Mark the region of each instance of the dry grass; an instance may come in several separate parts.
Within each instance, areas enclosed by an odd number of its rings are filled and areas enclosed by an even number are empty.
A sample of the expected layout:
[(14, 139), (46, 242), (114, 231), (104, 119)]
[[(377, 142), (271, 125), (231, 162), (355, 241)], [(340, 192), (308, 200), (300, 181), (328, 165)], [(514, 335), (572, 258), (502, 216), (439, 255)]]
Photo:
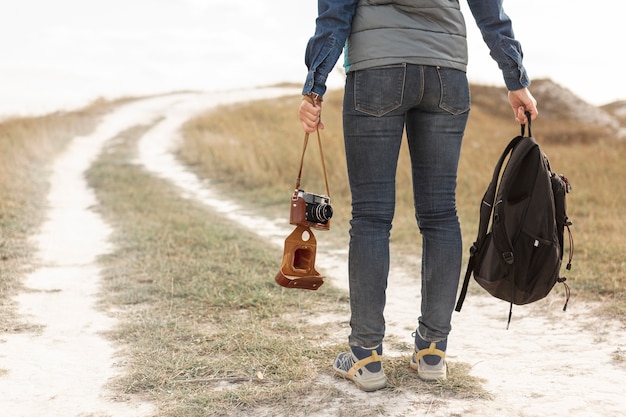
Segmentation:
[[(566, 175), (574, 186), (573, 192), (568, 196), (569, 214), (574, 223), (575, 257), (572, 271), (567, 273), (574, 297), (603, 301), (605, 311), (622, 318), (626, 310), (626, 261), (623, 254), (626, 250), (626, 218), (622, 213), (626, 203), (626, 186), (623, 180), (623, 161), (626, 156), (626, 142), (613, 139), (606, 128), (583, 125), (548, 108), (533, 125), (533, 134), (549, 156), (553, 169)], [(286, 216), (284, 205), (293, 186), (302, 145), (302, 136), (296, 114), (299, 97), (222, 108), (189, 122), (185, 129), (185, 141), (179, 155), (203, 176), (217, 179), (225, 191), (258, 201), (260, 209)], [(491, 177), (493, 167), (507, 142), (519, 133), (519, 128), (512, 119), (504, 90), (498, 88), (472, 86), (473, 105), (460, 163), (458, 189), (458, 209), (464, 233), (464, 243), (467, 248), (475, 238), (479, 203)], [(335, 210), (334, 227), (347, 231), (350, 209), (349, 193), (341, 130), (341, 92), (330, 92), (325, 98), (323, 117), (327, 128), (322, 134), (333, 203)], [(419, 248), (419, 236), (414, 222), (407, 148), (403, 146), (397, 177), (398, 201), (391, 242), (400, 251), (413, 252)], [(317, 152), (308, 152), (303, 178), (310, 181), (308, 191), (323, 191)]]
[[(262, 196), (263, 206), (285, 207), (294, 188), (298, 171), (304, 135), (295, 116), (300, 97), (291, 97), (278, 100), (265, 101), (246, 106), (230, 106), (190, 121), (184, 127), (184, 144), (179, 151), (181, 159), (195, 168), (201, 176), (211, 178), (212, 182), (241, 195)], [(327, 172), (332, 181), (330, 185), (331, 196), (340, 212), (336, 217), (339, 221), (347, 219), (347, 214), (342, 212), (347, 205), (349, 193), (344, 158), (342, 136), (322, 133), (322, 140)], [(325, 190), (317, 140), (314, 133), (310, 138), (305, 158), (301, 185), (308, 191), (323, 194)], [(328, 98), (325, 105), (333, 109), (340, 105), (338, 95)]]
[[(192, 202), (182, 198), (169, 185), (146, 174), (133, 161), (135, 140), (150, 126), (139, 126), (114, 140), (88, 174), (88, 180), (97, 191), (102, 213), (115, 228), (116, 252), (102, 258), (105, 280), (100, 305), (118, 316), (122, 324), (110, 335), (123, 346), (129, 374), (112, 385), (120, 400), (136, 394), (158, 403), (160, 416), (248, 415), (253, 410), (270, 410), (265, 414), (304, 415), (310, 412), (322, 412), (332, 402), (341, 397), (354, 410), (356, 405), (350, 395), (325, 382), (332, 379), (327, 361), (346, 347), (341, 323), (317, 324), (309, 319), (320, 313), (347, 316), (347, 296), (333, 287), (324, 287), (314, 294), (284, 289), (272, 282), (281, 255), (266, 247), (261, 240)], [(98, 103), (83, 111), (33, 118), (9, 120), (1, 124), (0, 183), (0, 221), (2, 233), (2, 257), (0, 263), (0, 301), (3, 305), (2, 326), (5, 331), (25, 331), (28, 323), (20, 323), (11, 315), (10, 296), (18, 292), (20, 280), (33, 260), (30, 240), (45, 214), (50, 164), (73, 137), (89, 133), (104, 112), (116, 103)], [(480, 385), (464, 388), (457, 386), (436, 387), (431, 394), (436, 398), (481, 394)], [(390, 359), (391, 392), (397, 390), (393, 381), (406, 378), (406, 369)], [(472, 380), (466, 371), (460, 370), (455, 378)]]
[[(180, 195), (166, 183), (150, 176), (134, 163), (134, 142), (149, 126), (139, 126), (114, 140), (88, 174), (90, 184), (96, 189), (103, 215), (114, 228), (115, 252), (103, 258), (105, 280), (101, 306), (117, 313), (122, 325), (111, 335), (127, 348), (129, 376), (115, 382), (121, 397), (137, 393), (158, 403), (160, 416), (247, 415), (265, 410), (267, 415), (302, 415), (320, 413), (339, 400), (349, 410), (340, 415), (385, 415), (384, 405), (367, 409), (350, 394), (330, 383), (329, 359), (345, 348), (345, 323), (317, 324), (310, 319), (320, 312), (347, 316), (347, 295), (326, 286), (314, 294), (283, 289), (272, 283), (280, 255), (265, 246), (262, 240)], [(622, 211), (626, 196), (621, 176), (626, 144), (603, 137), (604, 133), (585, 126), (573, 142), (563, 143), (558, 121), (547, 117), (533, 125), (533, 132), (549, 155), (554, 168), (567, 174), (575, 188), (568, 201), (577, 245), (574, 266), (570, 279), (575, 296), (603, 300), (608, 312), (624, 318), (624, 251), (626, 247)], [(285, 203), (294, 184), (303, 139), (295, 116), (299, 97), (225, 108), (187, 123), (181, 157), (230, 195), (252, 202), (264, 213), (286, 216)], [(11, 120), (0, 123), (0, 252), (0, 302), (6, 305), (8, 294), (14, 293), (32, 250), (28, 238), (40, 222), (45, 206), (49, 164), (73, 136), (88, 133), (108, 106), (95, 106), (85, 111), (24, 120)], [(467, 245), (474, 239), (478, 205), (494, 164), (507, 140), (518, 133), (507, 112), (498, 110), (501, 97), (474, 86), (474, 103), (464, 147), (459, 180), (459, 211)], [(426, 400), (443, 401), (447, 398), (484, 399), (489, 397), (464, 364), (452, 363), (450, 379), (445, 384), (426, 384), (416, 379), (406, 367), (407, 357), (384, 357), (391, 388), (384, 393), (391, 399), (405, 391), (427, 393)], [(341, 94), (333, 93), (326, 97), (324, 147), (336, 215), (333, 228), (347, 232), (349, 200), (340, 124)], [(413, 250), (418, 246), (411, 204), (407, 156), (404, 148), (398, 176), (400, 194), (392, 241), (397, 250)], [(314, 140), (305, 162), (305, 188), (313, 192), (324, 190)], [(4, 329), (15, 326), (14, 320), (0, 315)]]
[[(183, 198), (168, 184), (152, 177), (134, 163), (135, 141), (148, 127), (136, 127), (113, 141), (87, 175), (89, 183), (96, 190), (102, 213), (114, 229), (115, 252), (102, 258), (105, 266), (103, 308), (118, 311), (121, 324), (111, 336), (129, 348), (128, 376), (116, 382), (115, 389), (126, 395), (135, 394), (147, 397), (159, 405), (159, 416), (251, 415), (266, 407), (271, 415), (306, 415), (310, 412), (320, 412), (339, 396), (349, 405), (356, 401), (323, 380), (331, 379), (329, 362), (338, 352), (346, 348), (344, 332), (337, 323), (316, 324), (309, 319), (321, 313), (347, 317), (348, 303), (345, 293), (327, 285), (314, 293), (283, 289), (272, 281), (282, 255), (266, 245), (262, 239), (223, 219), (192, 201)], [(439, 385), (427, 392), (414, 376), (407, 377), (408, 357), (402, 363), (389, 359), (391, 385), (402, 383), (405, 389), (416, 387), (436, 397), (484, 396), (481, 388), (461, 365), (453, 374), (452, 381), (471, 381)]]

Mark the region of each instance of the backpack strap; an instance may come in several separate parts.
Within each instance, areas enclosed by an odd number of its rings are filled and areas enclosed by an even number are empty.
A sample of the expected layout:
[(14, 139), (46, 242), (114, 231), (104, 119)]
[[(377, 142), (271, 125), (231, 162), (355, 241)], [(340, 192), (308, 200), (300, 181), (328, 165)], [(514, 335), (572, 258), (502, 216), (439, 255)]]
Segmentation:
[[(497, 188), (498, 180), (505, 160), (519, 142), (524, 139), (525, 129), (524, 123), (521, 127), (521, 135), (511, 140), (503, 152), (495, 167), (491, 181), (483, 197), (480, 208), (480, 216), (478, 232), (476, 240), (470, 248), (470, 256), (463, 283), (455, 309), (455, 311), (460, 312), (467, 292), (470, 279), (475, 266), (475, 254), (482, 245), (487, 234), (493, 210)], [(527, 118), (529, 123), (528, 131), (530, 137), (530, 117)]]

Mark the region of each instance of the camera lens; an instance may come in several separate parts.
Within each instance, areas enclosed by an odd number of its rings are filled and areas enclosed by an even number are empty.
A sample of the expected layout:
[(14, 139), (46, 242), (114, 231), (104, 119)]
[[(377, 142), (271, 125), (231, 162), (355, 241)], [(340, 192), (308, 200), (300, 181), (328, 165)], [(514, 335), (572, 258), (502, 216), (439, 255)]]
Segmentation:
[(314, 216), (318, 222), (327, 222), (332, 217), (333, 213), (332, 207), (330, 205), (324, 204), (318, 204), (314, 209)]

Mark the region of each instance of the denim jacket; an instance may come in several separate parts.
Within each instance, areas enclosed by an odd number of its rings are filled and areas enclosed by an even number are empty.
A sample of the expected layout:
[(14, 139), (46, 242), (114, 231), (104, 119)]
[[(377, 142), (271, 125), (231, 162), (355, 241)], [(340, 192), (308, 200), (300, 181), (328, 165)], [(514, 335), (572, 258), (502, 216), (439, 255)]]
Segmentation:
[[(314, 93), (322, 97), (326, 90), (326, 80), (336, 63), (351, 32), (351, 23), (356, 11), (359, 0), (318, 0), (318, 15), (315, 34), (309, 41), (306, 48), (305, 59), (308, 71), (302, 94), (309, 94)], [(522, 63), (523, 57), (521, 45), (515, 40), (510, 19), (504, 12), (502, 6), (502, 0), (467, 0), (471, 11), (493, 58), (501, 69), (506, 86), (510, 90), (517, 90), (529, 86), (530, 81)]]

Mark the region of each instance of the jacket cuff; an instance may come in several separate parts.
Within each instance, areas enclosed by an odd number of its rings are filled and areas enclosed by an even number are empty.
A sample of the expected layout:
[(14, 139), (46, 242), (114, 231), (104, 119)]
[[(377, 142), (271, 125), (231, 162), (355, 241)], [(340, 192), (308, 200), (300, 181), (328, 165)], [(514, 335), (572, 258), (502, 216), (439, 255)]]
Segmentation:
[(531, 82), (529, 77), (524, 67), (520, 67), (515, 70), (511, 71), (503, 71), (504, 82), (506, 86), (509, 91), (514, 91), (529, 87)]
[(302, 93), (303, 95), (316, 94), (320, 97), (322, 97), (326, 90), (325, 80), (320, 79), (316, 79), (314, 71), (309, 71), (306, 78), (305, 82), (303, 86)]

